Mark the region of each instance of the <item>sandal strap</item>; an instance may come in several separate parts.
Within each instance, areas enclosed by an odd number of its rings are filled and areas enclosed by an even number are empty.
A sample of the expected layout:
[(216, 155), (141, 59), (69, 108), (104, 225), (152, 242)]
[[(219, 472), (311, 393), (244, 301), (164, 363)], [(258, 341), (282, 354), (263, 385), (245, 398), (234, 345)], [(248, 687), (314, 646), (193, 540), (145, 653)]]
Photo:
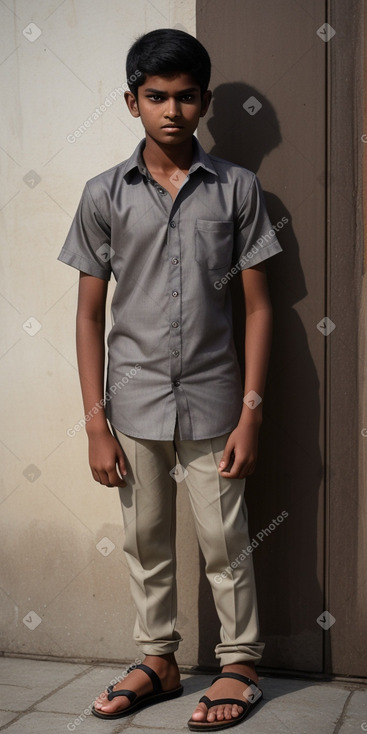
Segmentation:
[[(152, 668), (143, 664), (138, 664), (135, 669), (139, 669), (146, 673), (150, 678), (152, 682), (153, 688), (153, 693), (158, 694), (162, 692), (162, 688), (161, 683), (159, 677)], [(131, 703), (134, 701), (137, 696), (137, 693), (133, 691), (127, 689), (114, 691), (113, 688), (115, 686), (110, 686), (106, 689), (108, 690), (108, 694), (107, 698), (110, 700), (117, 696), (125, 696), (129, 699)]]
[(248, 686), (253, 685), (257, 687), (259, 686), (253, 681), (253, 680), (246, 676), (244, 676), (240, 674), (232, 672), (223, 672), (217, 676), (212, 680), (211, 685), (213, 685), (216, 681), (221, 679), (224, 678), (232, 678), (240, 681), (247, 684)]
[(244, 700), (243, 701), (238, 699), (232, 698), (223, 698), (219, 699), (211, 700), (205, 695), (200, 698), (199, 703), (204, 702), (208, 709), (214, 706), (224, 704), (236, 704), (244, 709), (246, 709), (249, 705), (248, 701)]
[(153, 686), (153, 693), (162, 693), (162, 687), (161, 682), (159, 677), (154, 670), (150, 667), (142, 663), (137, 665), (136, 668), (137, 669), (143, 670), (150, 678), (152, 682)]
[(137, 696), (137, 693), (128, 689), (113, 691), (113, 686), (109, 686), (107, 690), (108, 690), (108, 694), (107, 697), (110, 702), (114, 697), (121, 696), (125, 696), (129, 699), (131, 703), (134, 701)]

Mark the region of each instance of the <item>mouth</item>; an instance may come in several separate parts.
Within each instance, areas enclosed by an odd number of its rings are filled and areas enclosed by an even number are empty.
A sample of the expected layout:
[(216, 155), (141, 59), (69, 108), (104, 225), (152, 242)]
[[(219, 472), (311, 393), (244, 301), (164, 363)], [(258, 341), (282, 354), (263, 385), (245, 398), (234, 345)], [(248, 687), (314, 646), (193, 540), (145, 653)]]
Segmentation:
[(162, 129), (172, 130), (176, 130), (183, 129), (183, 127), (179, 125), (168, 124), (164, 126), (163, 125)]

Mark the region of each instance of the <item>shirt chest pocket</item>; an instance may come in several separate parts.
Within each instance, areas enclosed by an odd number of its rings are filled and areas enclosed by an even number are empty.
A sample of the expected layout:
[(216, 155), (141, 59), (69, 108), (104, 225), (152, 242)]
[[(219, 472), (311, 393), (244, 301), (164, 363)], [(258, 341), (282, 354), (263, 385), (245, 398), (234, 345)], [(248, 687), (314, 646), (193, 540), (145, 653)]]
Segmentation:
[(210, 270), (225, 268), (229, 267), (231, 263), (233, 244), (233, 222), (229, 221), (216, 221), (199, 219), (196, 221), (195, 236), (195, 257), (196, 261)]

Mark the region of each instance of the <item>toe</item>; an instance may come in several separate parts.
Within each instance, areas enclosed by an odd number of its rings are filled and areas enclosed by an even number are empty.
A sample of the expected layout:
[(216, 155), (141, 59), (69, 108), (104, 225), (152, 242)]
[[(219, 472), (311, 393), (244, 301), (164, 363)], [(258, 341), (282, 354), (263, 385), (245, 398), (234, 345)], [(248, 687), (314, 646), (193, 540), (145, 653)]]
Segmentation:
[(199, 703), (192, 715), (192, 719), (196, 721), (205, 721), (207, 717), (207, 708), (204, 703)]
[(232, 713), (235, 707), (230, 704), (224, 707), (224, 716), (225, 720), (229, 720), (236, 717)]
[(94, 703), (94, 707), (95, 709), (105, 713), (114, 713), (119, 710), (123, 710), (127, 706), (129, 705), (129, 699), (126, 698), (128, 697), (122, 696), (114, 699), (110, 701), (108, 698), (108, 691), (105, 691), (98, 697)]
[(244, 707), (233, 704), (229, 709), (230, 718), (238, 718), (238, 717), (242, 712)]
[(223, 721), (225, 718), (225, 707), (220, 705), (218, 706), (211, 707), (209, 711), (207, 716), (207, 720), (211, 722), (216, 721)]
[(197, 721), (207, 721), (211, 723), (218, 721), (231, 720), (239, 717), (244, 708), (235, 704), (221, 705), (212, 707), (208, 710), (204, 703), (200, 703), (196, 708), (192, 715), (192, 720)]
[(98, 696), (94, 702), (94, 708), (100, 710), (108, 701), (107, 695), (107, 691), (104, 692)]
[(222, 721), (228, 721), (234, 718), (238, 718), (242, 711), (242, 707), (238, 706), (234, 704), (229, 704), (225, 705), (219, 705), (211, 708), (207, 715), (207, 722)]
[[(217, 712), (212, 708), (207, 712), (206, 720), (209, 722), (212, 722), (216, 720), (217, 720)], [(220, 718), (218, 719), (219, 721), (220, 719)]]
[(231, 711), (231, 706), (225, 705), (221, 705), (223, 706), (218, 706), (216, 712), (215, 711), (217, 720), (221, 721), (226, 720), (232, 718), (230, 713)]

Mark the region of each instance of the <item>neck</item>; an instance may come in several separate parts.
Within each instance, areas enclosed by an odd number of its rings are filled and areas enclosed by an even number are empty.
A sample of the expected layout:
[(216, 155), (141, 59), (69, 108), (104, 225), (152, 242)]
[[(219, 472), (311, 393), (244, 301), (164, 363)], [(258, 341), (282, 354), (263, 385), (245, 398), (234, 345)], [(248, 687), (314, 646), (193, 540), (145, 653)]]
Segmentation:
[(181, 170), (188, 170), (191, 166), (193, 154), (193, 137), (176, 146), (167, 145), (161, 144), (156, 141), (147, 134), (145, 146), (143, 150), (143, 155), (147, 168), (152, 172), (170, 174), (178, 168)]

